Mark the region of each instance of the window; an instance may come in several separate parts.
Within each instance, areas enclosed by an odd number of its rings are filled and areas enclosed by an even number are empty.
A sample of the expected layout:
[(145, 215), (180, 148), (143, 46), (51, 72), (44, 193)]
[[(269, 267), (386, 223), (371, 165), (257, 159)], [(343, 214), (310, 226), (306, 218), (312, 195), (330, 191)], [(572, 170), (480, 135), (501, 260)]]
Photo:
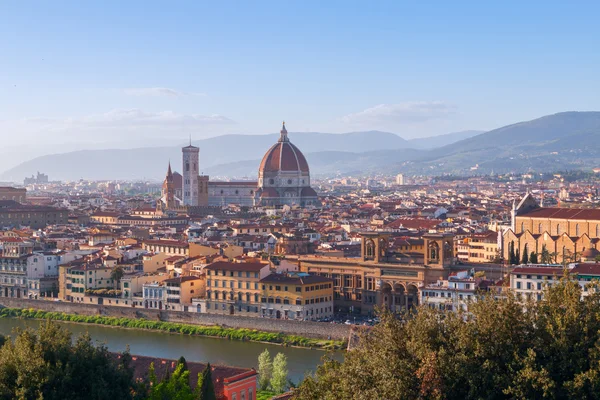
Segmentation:
[(516, 287), (517, 289), (521, 289), (521, 282), (516, 282)]
[(576, 232), (576, 236), (580, 236), (580, 228), (579, 224), (576, 224), (576, 229), (575, 227)]

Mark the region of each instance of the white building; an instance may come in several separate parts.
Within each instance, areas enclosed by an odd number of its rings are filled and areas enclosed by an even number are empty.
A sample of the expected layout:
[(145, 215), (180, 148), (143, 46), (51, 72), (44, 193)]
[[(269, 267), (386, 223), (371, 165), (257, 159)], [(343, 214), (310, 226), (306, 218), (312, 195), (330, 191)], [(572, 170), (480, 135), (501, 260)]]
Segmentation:
[[(543, 297), (543, 292), (546, 286), (556, 284), (564, 275), (563, 266), (531, 265), (515, 267), (510, 275), (510, 288), (518, 295), (525, 299), (541, 300)], [(600, 281), (600, 264), (594, 263), (580, 263), (578, 264), (570, 264), (568, 267), (570, 278), (577, 281), (582, 291), (580, 296), (584, 297), (590, 293), (589, 283), (593, 281)]]
[(437, 283), (425, 286), (421, 290), (421, 303), (435, 309), (451, 311), (467, 310), (469, 301), (475, 301), (476, 297), (481, 281), (471, 278), (468, 271), (461, 271), (445, 280), (438, 280)]
[(396, 185), (400, 185), (401, 186), (405, 184), (404, 181), (404, 175), (402, 174), (398, 174), (396, 177)]
[(183, 204), (187, 206), (197, 206), (199, 202), (199, 194), (198, 179), (199, 175), (198, 171), (199, 167), (199, 148), (191, 145), (182, 148), (183, 165), (183, 176), (182, 180)]

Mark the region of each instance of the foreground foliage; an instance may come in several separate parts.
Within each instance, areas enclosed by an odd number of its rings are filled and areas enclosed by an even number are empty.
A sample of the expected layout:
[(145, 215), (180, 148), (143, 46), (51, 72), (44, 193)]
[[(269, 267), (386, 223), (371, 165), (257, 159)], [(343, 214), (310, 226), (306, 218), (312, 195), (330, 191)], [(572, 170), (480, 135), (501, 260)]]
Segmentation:
[(265, 332), (249, 329), (224, 328), (217, 326), (202, 326), (141, 319), (78, 315), (30, 309), (2, 308), (0, 312), (0, 317), (16, 317), (34, 319), (49, 319), (53, 320), (104, 325), (121, 327), (162, 331), (192, 335), (226, 338), (232, 340), (265, 342), (296, 346), (335, 349), (343, 348), (344, 344), (342, 341), (312, 339), (294, 335), (287, 335), (280, 333)]
[(582, 300), (580, 287), (575, 282), (564, 279), (559, 283), (546, 290), (542, 301), (521, 303), (513, 296), (498, 301), (490, 296), (470, 305), (470, 315), (448, 313), (422, 308), (402, 321), (388, 311), (381, 311), (381, 323), (361, 339), (357, 348), (347, 353), (344, 362), (326, 359), (313, 376), (307, 377), (295, 392), (295, 398), (302, 399), (600, 399), (600, 295), (595, 291)]
[(83, 399), (100, 400), (104, 399), (119, 400), (216, 400), (210, 364), (197, 376), (197, 385), (194, 390), (190, 385), (190, 374), (184, 357), (180, 358), (174, 371), (158, 379), (152, 363), (148, 372), (149, 380), (135, 381), (132, 365), (132, 359), (128, 351), (122, 353), (118, 359), (111, 354), (104, 345), (95, 345), (88, 334), (80, 335), (73, 343), (71, 333), (56, 323), (48, 320), (42, 324), (37, 331), (30, 329), (23, 330), (15, 329), (15, 341), (8, 340), (0, 346), (0, 400), (16, 399), (23, 400), (76, 400)]
[(135, 391), (133, 383), (133, 373), (129, 365), (131, 358), (126, 352), (117, 363), (104, 346), (95, 346), (88, 335), (81, 335), (73, 344), (71, 334), (54, 323), (48, 322), (42, 324), (37, 332), (30, 329), (18, 331), (14, 341), (7, 340), (0, 349), (0, 399), (43, 399), (47, 400), (82, 399), (134, 399)]

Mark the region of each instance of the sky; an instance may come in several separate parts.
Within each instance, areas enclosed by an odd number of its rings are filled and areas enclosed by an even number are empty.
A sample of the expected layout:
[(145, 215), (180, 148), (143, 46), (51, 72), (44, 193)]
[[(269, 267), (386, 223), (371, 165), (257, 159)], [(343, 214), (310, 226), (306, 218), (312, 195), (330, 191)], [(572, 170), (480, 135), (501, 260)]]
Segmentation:
[(34, 152), (55, 152), (91, 146), (136, 147), (178, 144), (190, 136), (197, 139), (229, 133), (262, 134), (277, 132), (285, 119), (289, 132), (341, 132), (379, 130), (393, 132), (405, 138), (423, 137), (470, 129), (485, 130), (562, 111), (600, 110), (600, 23), (600, 1), (514, 1), (492, 2), (472, 1), (252, 1), (23, 1), (0, 1), (0, 136), (6, 153), (27, 144)]

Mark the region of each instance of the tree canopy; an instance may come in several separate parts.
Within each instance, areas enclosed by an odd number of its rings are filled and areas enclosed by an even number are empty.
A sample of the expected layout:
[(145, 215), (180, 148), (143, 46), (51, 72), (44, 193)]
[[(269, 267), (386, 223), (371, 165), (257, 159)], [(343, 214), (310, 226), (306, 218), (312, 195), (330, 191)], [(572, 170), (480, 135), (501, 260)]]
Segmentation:
[(129, 365), (131, 359), (128, 353), (124, 353), (117, 363), (105, 347), (94, 345), (89, 335), (81, 335), (73, 344), (71, 334), (56, 323), (48, 321), (42, 324), (37, 331), (29, 329), (16, 331), (15, 341), (8, 340), (0, 349), (0, 399), (43, 399), (47, 400), (88, 399), (131, 399), (135, 391), (133, 385), (133, 372)]
[(496, 300), (491, 295), (469, 305), (469, 313), (454, 313), (421, 308), (402, 319), (385, 310), (380, 311), (381, 322), (361, 338), (356, 348), (348, 352), (343, 363), (327, 358), (314, 375), (306, 378), (294, 393), (296, 399), (561, 399), (600, 399), (600, 295), (593, 289), (588, 289), (589, 296), (581, 298), (581, 289), (577, 283), (564, 278), (559, 283), (545, 290), (543, 299), (539, 301), (521, 301), (509, 293), (505, 299)]
[(216, 400), (215, 389), (212, 380), (210, 363), (198, 377), (198, 384), (195, 391), (190, 385), (190, 375), (185, 358), (180, 358), (174, 371), (167, 374), (159, 380), (156, 375), (154, 365), (150, 366), (148, 381), (135, 382), (131, 365), (132, 359), (127, 349), (118, 359), (108, 351), (104, 345), (95, 345), (89, 335), (80, 335), (73, 343), (71, 333), (54, 322), (48, 320), (40, 325), (40, 329), (15, 330), (15, 340), (0, 340), (0, 400), (18, 399), (23, 400), (74, 400), (85, 399), (98, 400), (105, 399), (118, 400), (122, 399), (133, 400)]

